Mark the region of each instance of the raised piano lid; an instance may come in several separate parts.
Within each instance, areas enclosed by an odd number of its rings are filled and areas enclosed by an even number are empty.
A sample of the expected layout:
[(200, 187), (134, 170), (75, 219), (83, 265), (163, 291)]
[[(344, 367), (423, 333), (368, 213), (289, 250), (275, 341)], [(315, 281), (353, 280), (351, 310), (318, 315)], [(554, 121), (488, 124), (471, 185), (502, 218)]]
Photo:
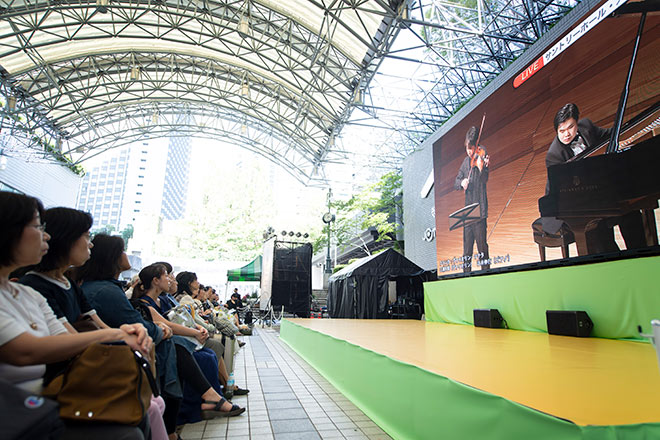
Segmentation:
[[(635, 145), (660, 133), (660, 100), (653, 105), (641, 112), (622, 126), (618, 151), (623, 151)], [(590, 156), (604, 153), (610, 139), (584, 151), (570, 159), (566, 162), (578, 161)]]

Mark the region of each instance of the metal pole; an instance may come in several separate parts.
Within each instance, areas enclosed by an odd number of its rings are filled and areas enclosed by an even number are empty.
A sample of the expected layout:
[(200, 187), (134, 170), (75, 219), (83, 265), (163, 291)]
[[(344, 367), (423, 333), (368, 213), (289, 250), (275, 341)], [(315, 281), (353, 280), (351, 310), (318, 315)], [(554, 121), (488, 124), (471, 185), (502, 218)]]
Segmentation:
[(330, 274), (331, 272), (331, 267), (330, 246), (330, 223), (328, 223), (327, 226), (328, 229), (327, 234), (327, 238), (328, 242), (327, 246), (326, 267), (326, 273)]
[[(327, 227), (327, 247), (326, 264), (325, 271), (327, 275), (332, 273), (331, 265), (332, 265), (330, 254), (330, 231), (332, 222), (326, 223)], [(328, 212), (330, 212), (331, 204), (331, 198), (332, 192), (329, 187), (327, 198)]]

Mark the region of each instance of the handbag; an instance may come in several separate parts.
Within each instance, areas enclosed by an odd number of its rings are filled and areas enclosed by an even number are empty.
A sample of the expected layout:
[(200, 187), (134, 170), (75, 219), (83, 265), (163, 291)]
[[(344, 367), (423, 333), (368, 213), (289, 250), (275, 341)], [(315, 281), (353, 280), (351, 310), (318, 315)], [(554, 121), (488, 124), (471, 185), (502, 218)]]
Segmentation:
[(43, 394), (58, 401), (60, 405), (60, 417), (65, 420), (88, 421), (123, 424), (137, 426), (146, 415), (151, 401), (151, 395), (158, 396), (159, 392), (155, 379), (153, 367), (141, 353), (121, 342), (115, 343), (94, 344), (88, 347), (79, 355), (74, 358), (63, 373), (46, 386)]
[[(167, 316), (168, 320), (172, 322), (192, 329), (196, 329), (196, 324), (188, 309), (185, 305), (179, 305), (169, 310)], [(194, 343), (196, 351), (202, 349), (204, 345), (199, 342), (196, 338), (189, 336), (180, 336), (187, 339)]]
[(51, 400), (22, 389), (3, 379), (0, 379), (0, 413), (4, 422), (0, 424), (0, 438), (7, 440), (31, 439), (48, 440), (59, 438), (64, 429), (64, 425), (58, 416), (57, 403)]

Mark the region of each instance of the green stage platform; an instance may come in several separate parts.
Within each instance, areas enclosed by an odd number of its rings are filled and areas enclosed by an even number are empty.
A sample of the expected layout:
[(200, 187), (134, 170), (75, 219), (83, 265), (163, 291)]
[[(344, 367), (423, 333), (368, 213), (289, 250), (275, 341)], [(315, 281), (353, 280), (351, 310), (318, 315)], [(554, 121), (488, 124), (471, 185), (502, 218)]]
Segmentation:
[[(660, 438), (660, 414), (657, 410), (656, 391), (660, 392), (660, 379), (654, 351), (650, 345), (637, 342), (562, 337), (528, 332), (473, 328), (469, 326), (415, 321), (339, 320), (295, 320), (283, 320), (281, 327), (281, 338), (390, 435), (395, 439), (501, 440), (505, 439), (564, 440), (582, 439), (603, 440), (653, 439)], [(512, 348), (512, 342), (506, 338), (523, 338), (544, 349), (545, 356), (571, 356), (573, 340), (595, 344), (576, 365), (566, 367), (566, 375), (579, 370), (589, 375), (589, 368), (598, 373), (599, 366), (594, 364), (618, 357), (602, 357), (601, 346), (609, 344), (609, 349), (623, 349), (629, 359), (620, 363), (614, 362), (611, 368), (633, 368), (618, 375), (623, 384), (612, 391), (623, 396), (613, 396), (614, 407), (605, 409), (604, 417), (588, 405), (573, 411), (580, 424), (548, 414), (499, 395), (470, 386), (471, 376), (497, 387), (504, 380), (525, 382), (521, 373), (533, 373), (537, 367), (543, 378), (543, 369), (526, 358), (526, 350), (513, 349), (511, 353), (520, 353), (520, 359), (507, 359), (516, 368), (506, 368), (489, 376), (489, 365), (502, 364), (487, 353), (481, 358), (481, 349), (497, 351), (497, 347)], [(572, 387), (573, 394), (607, 392), (608, 373), (600, 376), (605, 386)], [(573, 397), (570, 390), (565, 396), (551, 396), (558, 404), (560, 413), (563, 398), (568, 405)], [(534, 384), (517, 383), (522, 393), (534, 394)], [(440, 374), (427, 367), (428, 362), (436, 363), (440, 371), (450, 371), (454, 368), (455, 373)], [(614, 420), (615, 424), (590, 424), (604, 418)], [(420, 336), (415, 336), (405, 328), (416, 329)], [(378, 339), (384, 350), (373, 348)], [(639, 405), (630, 412), (628, 405)], [(621, 418), (616, 404), (625, 414)], [(529, 395), (538, 401), (539, 395)], [(545, 385), (542, 379), (535, 384)]]

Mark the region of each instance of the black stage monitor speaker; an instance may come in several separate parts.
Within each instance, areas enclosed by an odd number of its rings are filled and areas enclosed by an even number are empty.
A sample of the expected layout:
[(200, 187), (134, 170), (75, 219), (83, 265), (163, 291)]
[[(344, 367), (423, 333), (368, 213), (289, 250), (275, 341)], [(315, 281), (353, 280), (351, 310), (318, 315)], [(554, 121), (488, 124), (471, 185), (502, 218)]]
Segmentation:
[(504, 321), (502, 316), (497, 309), (473, 309), (474, 325), (476, 327), (499, 328), (504, 328)]
[(547, 328), (549, 334), (558, 335), (569, 336), (588, 337), (593, 329), (593, 322), (585, 311), (573, 311), (551, 310), (546, 310)]

